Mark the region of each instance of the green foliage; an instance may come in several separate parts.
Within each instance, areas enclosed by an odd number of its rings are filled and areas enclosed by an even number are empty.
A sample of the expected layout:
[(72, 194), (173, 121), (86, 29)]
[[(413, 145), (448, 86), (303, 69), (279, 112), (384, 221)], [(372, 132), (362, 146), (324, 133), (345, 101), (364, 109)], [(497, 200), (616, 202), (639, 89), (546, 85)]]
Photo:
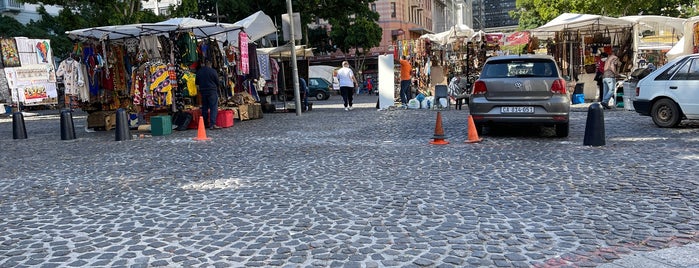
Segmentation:
[(530, 29), (538, 27), (555, 18), (562, 13), (599, 14), (607, 16), (616, 17), (642, 14), (647, 15), (659, 15), (663, 16), (688, 18), (697, 14), (696, 7), (699, 1), (695, 0), (654, 0), (652, 1), (644, 0), (612, 1), (606, 0), (516, 0), (516, 6), (517, 10), (509, 13), (512, 17), (519, 20), (519, 29)]
[(169, 13), (171, 17), (194, 17), (194, 14), (197, 14), (199, 10), (198, 7), (197, 0), (182, 0), (181, 5), (177, 6), (171, 6), (169, 9)]

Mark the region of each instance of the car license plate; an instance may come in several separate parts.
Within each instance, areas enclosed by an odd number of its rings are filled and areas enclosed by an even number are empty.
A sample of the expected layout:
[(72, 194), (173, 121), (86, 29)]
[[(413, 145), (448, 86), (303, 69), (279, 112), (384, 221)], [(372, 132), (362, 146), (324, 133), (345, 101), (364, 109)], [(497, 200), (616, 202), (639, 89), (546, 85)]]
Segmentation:
[(510, 106), (506, 107), (501, 107), (501, 113), (534, 113), (534, 107), (530, 106)]

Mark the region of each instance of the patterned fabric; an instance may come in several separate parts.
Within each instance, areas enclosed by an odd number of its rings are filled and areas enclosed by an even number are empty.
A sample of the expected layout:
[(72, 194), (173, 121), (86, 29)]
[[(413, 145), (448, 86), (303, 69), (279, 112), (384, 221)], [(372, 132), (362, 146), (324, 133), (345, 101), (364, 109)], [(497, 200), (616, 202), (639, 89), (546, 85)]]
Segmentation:
[(265, 80), (270, 80), (271, 78), (271, 73), (269, 61), (269, 55), (267, 54), (258, 54), (257, 59), (259, 67), (260, 75)]
[(270, 77), (271, 75), (272, 86), (273, 90), (273, 94), (276, 95), (278, 94), (278, 74), (280, 70), (279, 64), (278, 64), (276, 59), (270, 58), (271, 72)]
[(239, 39), (240, 58), (241, 58), (239, 66), (239, 71), (243, 74), (248, 74), (249, 72), (249, 67), (250, 57), (248, 53), (249, 52), (248, 45), (248, 39), (247, 35), (244, 31), (240, 31), (239, 34)]
[(71, 58), (68, 58), (60, 63), (56, 71), (56, 76), (63, 77), (63, 81), (65, 88), (65, 94), (79, 95), (80, 91), (79, 88), (83, 86), (84, 82), (80, 64), (79, 62)]

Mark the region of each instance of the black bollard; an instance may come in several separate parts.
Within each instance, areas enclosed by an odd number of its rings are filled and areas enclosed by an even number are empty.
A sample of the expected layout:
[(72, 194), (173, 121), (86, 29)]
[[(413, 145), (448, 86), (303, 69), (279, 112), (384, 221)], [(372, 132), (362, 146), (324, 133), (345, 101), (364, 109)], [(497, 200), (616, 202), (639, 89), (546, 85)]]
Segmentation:
[(584, 141), (583, 145), (596, 146), (601, 146), (605, 145), (605, 132), (604, 117), (603, 110), (601, 104), (597, 102), (590, 105), (588, 111), (585, 132)]
[(13, 113), (13, 139), (27, 139), (27, 134), (26, 130), (23, 116), (22, 112), (17, 112)]
[(73, 122), (72, 113), (68, 110), (63, 110), (60, 115), (61, 125), (61, 139), (64, 140), (71, 140), (76, 138), (74, 126)]
[(115, 140), (117, 141), (130, 140), (131, 138), (128, 125), (128, 117), (126, 112), (127, 111), (122, 108), (121, 108), (117, 110), (116, 115), (116, 121)]

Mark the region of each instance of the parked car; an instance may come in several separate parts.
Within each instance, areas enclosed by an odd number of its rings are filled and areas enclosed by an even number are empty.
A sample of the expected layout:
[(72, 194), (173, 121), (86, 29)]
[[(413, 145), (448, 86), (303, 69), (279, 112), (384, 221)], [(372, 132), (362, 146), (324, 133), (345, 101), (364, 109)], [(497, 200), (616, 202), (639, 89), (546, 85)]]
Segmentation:
[(637, 83), (635, 90), (635, 97), (633, 101), (633, 105), (636, 112), (645, 116), (650, 116), (655, 124), (659, 127), (665, 128), (670, 127), (676, 127), (683, 120), (687, 119), (692, 120), (699, 119), (699, 54), (693, 54), (679, 57), (656, 70), (646, 76)]
[(570, 98), (566, 81), (563, 77), (553, 57), (545, 55), (509, 55), (492, 57), (485, 61), (480, 77), (474, 83), (468, 105), (477, 131), (482, 134), (484, 127), (495, 124), (515, 124), (549, 126), (555, 127), (556, 137), (566, 137), (569, 133)]
[(314, 97), (318, 100), (326, 100), (330, 97), (330, 93), (332, 89), (332, 83), (323, 78), (311, 77), (308, 82), (309, 98)]

